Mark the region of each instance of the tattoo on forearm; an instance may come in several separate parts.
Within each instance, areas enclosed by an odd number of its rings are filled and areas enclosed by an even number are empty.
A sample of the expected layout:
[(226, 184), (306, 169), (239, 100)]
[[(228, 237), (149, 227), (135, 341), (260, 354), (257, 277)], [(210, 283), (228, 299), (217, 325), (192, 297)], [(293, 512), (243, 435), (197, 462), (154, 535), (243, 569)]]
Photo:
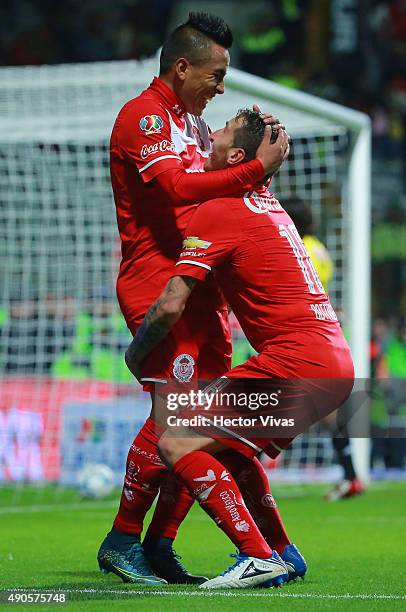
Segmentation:
[(171, 326), (167, 321), (155, 320), (154, 322), (154, 315), (161, 304), (158, 299), (151, 307), (147, 313), (136, 335), (127, 350), (127, 361), (131, 362), (135, 360), (140, 363), (151, 351), (158, 344), (162, 341), (169, 331)]
[[(131, 370), (131, 364), (137, 363), (141, 363), (145, 358), (166, 336), (170, 330), (174, 322), (173, 318), (169, 317), (162, 317), (162, 311), (165, 311), (165, 306), (173, 300), (179, 300), (179, 298), (186, 300), (196, 283), (196, 279), (189, 277), (173, 277), (169, 281), (164, 291), (148, 311), (136, 335), (127, 350), (126, 355), (126, 360)], [(187, 289), (185, 293), (185, 285)]]

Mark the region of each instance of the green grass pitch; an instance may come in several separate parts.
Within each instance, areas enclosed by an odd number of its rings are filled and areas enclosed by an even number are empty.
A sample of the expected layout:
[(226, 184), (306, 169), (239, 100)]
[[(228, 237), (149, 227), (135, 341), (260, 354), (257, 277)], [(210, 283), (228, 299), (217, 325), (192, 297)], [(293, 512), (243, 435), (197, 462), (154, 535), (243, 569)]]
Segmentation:
[[(274, 491), (291, 537), (306, 557), (309, 567), (307, 578), (279, 589), (271, 589), (213, 592), (201, 592), (194, 587), (165, 587), (156, 591), (136, 585), (126, 585), (113, 575), (103, 576), (98, 570), (95, 559), (98, 547), (114, 517), (118, 493), (107, 501), (97, 502), (81, 501), (75, 491), (63, 491), (51, 488), (40, 491), (27, 487), (17, 492), (9, 488), (0, 489), (0, 520), (2, 525), (0, 543), (0, 590), (21, 587), (29, 589), (61, 589), (67, 591), (68, 601), (65, 605), (18, 605), (17, 610), (146, 610), (150, 611), (187, 610), (239, 610), (305, 611), (322, 610), (406, 610), (406, 483), (377, 483), (364, 495), (356, 499), (330, 504), (322, 500), (323, 486), (275, 486)], [(196, 504), (180, 531), (176, 546), (186, 567), (192, 571), (214, 577), (234, 561), (227, 556), (234, 548), (219, 530)], [(4, 609), (13, 609), (13, 605), (6, 605)]]

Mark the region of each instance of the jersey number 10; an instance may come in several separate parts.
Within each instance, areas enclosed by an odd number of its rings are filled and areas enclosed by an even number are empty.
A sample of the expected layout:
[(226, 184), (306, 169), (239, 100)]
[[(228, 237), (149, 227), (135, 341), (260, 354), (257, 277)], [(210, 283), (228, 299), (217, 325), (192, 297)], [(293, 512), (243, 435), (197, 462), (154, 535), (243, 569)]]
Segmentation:
[(314, 294), (319, 293), (324, 293), (324, 289), (312, 262), (308, 254), (300, 236), (294, 224), (287, 225), (279, 224), (279, 234), (286, 239), (291, 247), (300, 267), (305, 281), (309, 289), (310, 293)]

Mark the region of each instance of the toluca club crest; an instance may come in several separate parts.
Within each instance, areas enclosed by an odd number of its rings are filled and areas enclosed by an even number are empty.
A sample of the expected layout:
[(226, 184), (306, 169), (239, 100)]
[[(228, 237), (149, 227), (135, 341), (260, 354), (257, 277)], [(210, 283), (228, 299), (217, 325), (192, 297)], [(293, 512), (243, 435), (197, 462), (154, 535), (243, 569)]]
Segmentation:
[(187, 354), (181, 354), (176, 357), (173, 363), (173, 373), (176, 378), (177, 379), (182, 382), (189, 382), (193, 376), (194, 372), (194, 367), (195, 363), (193, 358)]

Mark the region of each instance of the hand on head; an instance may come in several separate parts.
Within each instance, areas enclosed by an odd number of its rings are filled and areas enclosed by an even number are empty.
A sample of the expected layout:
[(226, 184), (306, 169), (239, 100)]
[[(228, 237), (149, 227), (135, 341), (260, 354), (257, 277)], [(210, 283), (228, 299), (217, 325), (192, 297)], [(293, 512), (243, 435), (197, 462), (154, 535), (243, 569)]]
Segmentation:
[(288, 157), (290, 148), (288, 134), (282, 126), (278, 129), (276, 140), (272, 138), (273, 130), (272, 125), (266, 124), (263, 140), (257, 150), (256, 158), (259, 159), (264, 167), (264, 172), (266, 176), (275, 174), (283, 162)]
[(285, 125), (281, 123), (277, 117), (270, 113), (263, 113), (258, 105), (254, 103), (253, 107), (253, 111), (257, 112), (260, 116), (263, 121), (266, 125), (271, 125), (275, 140), (280, 129), (285, 129)]

